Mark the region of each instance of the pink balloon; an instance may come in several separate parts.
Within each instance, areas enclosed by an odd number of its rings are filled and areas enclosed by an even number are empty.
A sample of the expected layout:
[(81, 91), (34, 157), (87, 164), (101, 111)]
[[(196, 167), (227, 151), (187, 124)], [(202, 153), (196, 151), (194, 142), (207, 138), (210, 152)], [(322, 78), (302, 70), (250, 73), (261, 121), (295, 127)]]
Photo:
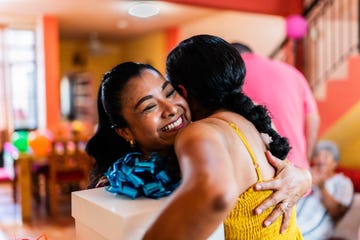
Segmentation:
[(296, 14), (292, 15), (291, 15), (286, 18), (286, 34), (288, 38), (295, 39), (300, 39), (305, 36), (305, 35), (307, 31), (307, 24), (306, 20), (303, 16)]
[(4, 151), (14, 158), (14, 159), (18, 158), (19, 154), (19, 152), (17, 148), (11, 143), (10, 142), (6, 142), (4, 145)]

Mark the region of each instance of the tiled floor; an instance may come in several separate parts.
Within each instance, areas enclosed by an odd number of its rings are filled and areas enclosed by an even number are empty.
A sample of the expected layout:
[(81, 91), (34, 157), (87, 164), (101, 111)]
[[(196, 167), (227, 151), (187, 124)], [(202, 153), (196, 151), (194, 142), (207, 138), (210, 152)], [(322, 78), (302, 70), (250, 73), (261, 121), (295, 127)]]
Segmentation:
[(63, 202), (57, 218), (50, 218), (47, 213), (44, 204), (40, 205), (33, 204), (33, 215), (31, 223), (23, 223), (21, 220), (21, 210), (19, 204), (13, 204), (11, 183), (0, 183), (0, 240), (75, 240), (75, 235), (74, 220), (71, 216), (70, 205), (70, 198), (67, 202)]

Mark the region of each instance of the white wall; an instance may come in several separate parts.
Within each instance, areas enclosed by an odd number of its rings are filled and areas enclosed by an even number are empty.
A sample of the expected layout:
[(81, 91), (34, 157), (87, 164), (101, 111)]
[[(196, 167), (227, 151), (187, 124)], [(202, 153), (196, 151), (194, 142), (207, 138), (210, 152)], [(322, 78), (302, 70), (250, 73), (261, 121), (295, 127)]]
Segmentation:
[(249, 46), (256, 52), (262, 55), (270, 55), (275, 48), (281, 43), (285, 36), (285, 20), (283, 17), (260, 14), (252, 14), (235, 11), (224, 11), (219, 13), (213, 14), (207, 17), (180, 25), (179, 30), (179, 37), (181, 41), (193, 35), (200, 34), (210, 34), (219, 36), (230, 42), (239, 41), (245, 43)]

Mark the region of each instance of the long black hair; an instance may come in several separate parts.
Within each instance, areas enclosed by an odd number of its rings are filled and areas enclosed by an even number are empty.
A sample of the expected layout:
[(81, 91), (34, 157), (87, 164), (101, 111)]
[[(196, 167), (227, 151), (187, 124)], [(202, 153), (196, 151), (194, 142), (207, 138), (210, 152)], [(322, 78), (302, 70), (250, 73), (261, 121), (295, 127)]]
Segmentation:
[(132, 78), (140, 75), (143, 70), (147, 69), (159, 72), (154, 68), (151, 65), (131, 62), (125, 62), (116, 66), (104, 75), (104, 76), (98, 91), (97, 105), (98, 113), (98, 122), (97, 131), (87, 144), (86, 151), (89, 155), (95, 159), (95, 163), (90, 174), (90, 182), (88, 187), (90, 188), (94, 187), (99, 178), (103, 176), (105, 171), (118, 159), (131, 151), (137, 150), (130, 147), (129, 143), (117, 134), (114, 128), (122, 128), (127, 127), (127, 123), (122, 115), (122, 98), (123, 90), (126, 85)]
[(246, 71), (244, 62), (236, 49), (229, 43), (219, 37), (208, 35), (196, 35), (183, 41), (169, 53), (166, 64), (167, 76), (174, 86), (183, 85), (188, 92), (190, 98), (194, 98), (204, 109), (208, 110), (209, 115), (219, 109), (226, 109), (240, 114), (253, 123), (259, 132), (268, 134), (273, 139), (269, 147), (272, 154), (283, 160), (291, 149), (286, 138), (280, 136), (271, 126), (271, 119), (265, 107), (260, 105), (255, 105), (253, 101), (241, 91), (244, 81)]

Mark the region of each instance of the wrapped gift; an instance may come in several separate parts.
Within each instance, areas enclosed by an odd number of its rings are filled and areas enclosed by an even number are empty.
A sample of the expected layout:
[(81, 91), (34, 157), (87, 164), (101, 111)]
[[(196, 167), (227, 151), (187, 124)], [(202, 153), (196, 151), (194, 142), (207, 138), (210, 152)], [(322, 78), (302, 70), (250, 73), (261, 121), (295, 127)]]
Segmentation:
[[(136, 240), (141, 238), (148, 227), (152, 222), (167, 199), (166, 197), (158, 199), (140, 198), (133, 200), (124, 196), (112, 194), (108, 192), (103, 188), (92, 189), (74, 192), (72, 194), (72, 215), (75, 219), (76, 233), (76, 240)], [(224, 234), (222, 224), (213, 234), (209, 239), (214, 240), (224, 240)]]

